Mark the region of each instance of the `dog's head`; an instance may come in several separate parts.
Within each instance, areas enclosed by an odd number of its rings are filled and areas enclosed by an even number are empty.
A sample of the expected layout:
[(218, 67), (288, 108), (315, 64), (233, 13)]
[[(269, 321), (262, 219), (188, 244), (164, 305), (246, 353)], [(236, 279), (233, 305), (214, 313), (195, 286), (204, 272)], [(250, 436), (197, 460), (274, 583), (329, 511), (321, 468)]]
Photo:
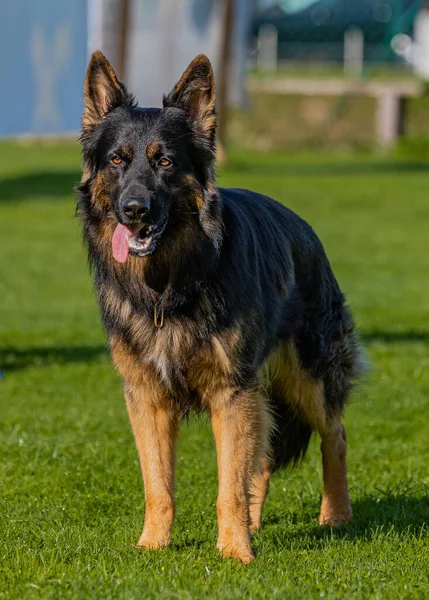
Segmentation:
[(113, 257), (120, 262), (126, 262), (129, 253), (135, 256), (146, 256), (152, 254), (163, 239), (188, 222), (192, 215), (204, 230), (210, 208), (210, 195), (214, 190), (215, 131), (216, 124), (214, 75), (208, 58), (202, 55), (195, 58), (171, 92), (163, 98), (163, 108), (142, 109), (137, 106), (133, 98), (118, 80), (110, 64), (101, 52), (97, 51), (91, 57), (86, 76), (84, 94), (85, 108), (82, 121), (83, 173), (82, 187), (86, 186), (89, 192), (92, 210), (110, 223)]

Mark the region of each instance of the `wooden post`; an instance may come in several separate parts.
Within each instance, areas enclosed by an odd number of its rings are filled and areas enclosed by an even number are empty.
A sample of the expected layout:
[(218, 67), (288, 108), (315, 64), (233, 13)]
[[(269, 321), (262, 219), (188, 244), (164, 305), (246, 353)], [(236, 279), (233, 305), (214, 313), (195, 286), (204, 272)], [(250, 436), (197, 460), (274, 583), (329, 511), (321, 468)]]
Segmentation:
[(394, 146), (400, 135), (404, 134), (405, 99), (399, 95), (391, 92), (387, 92), (380, 95), (377, 100), (376, 126), (377, 138), (381, 146), (387, 149)]
[(414, 61), (414, 69), (417, 74), (424, 79), (429, 81), (429, 0), (426, 0), (424, 3), (415, 20), (414, 27), (414, 33), (415, 45), (417, 49), (417, 55)]
[(258, 70), (274, 72), (277, 72), (278, 50), (278, 33), (276, 27), (269, 24), (260, 26), (258, 33), (258, 45), (257, 62)]
[(98, 49), (103, 49), (104, 45), (103, 40), (104, 7), (103, 0), (89, 0), (87, 12), (88, 18), (88, 57), (90, 57), (93, 52)]
[(350, 27), (345, 31), (344, 38), (344, 72), (346, 76), (361, 77), (363, 72), (364, 54), (364, 35), (361, 29), (354, 27)]
[(218, 137), (220, 148), (220, 158), (224, 154), (227, 142), (227, 130), (228, 110), (230, 67), (232, 36), (232, 30), (234, 18), (234, 0), (223, 0), (223, 18), (222, 35), (220, 51), (218, 78), (218, 107), (219, 118), (218, 131)]
[(126, 76), (127, 54), (128, 31), (129, 19), (129, 9), (130, 5), (129, 0), (119, 0), (118, 30), (118, 76), (120, 80), (124, 80)]

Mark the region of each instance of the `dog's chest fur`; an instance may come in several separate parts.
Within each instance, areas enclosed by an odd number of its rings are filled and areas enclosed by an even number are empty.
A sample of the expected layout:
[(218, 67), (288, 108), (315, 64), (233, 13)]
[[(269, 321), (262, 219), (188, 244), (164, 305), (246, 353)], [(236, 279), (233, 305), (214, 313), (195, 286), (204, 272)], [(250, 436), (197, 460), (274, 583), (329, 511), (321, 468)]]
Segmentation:
[(234, 378), (236, 366), (235, 358), (238, 344), (238, 333), (232, 330), (209, 334), (201, 332), (192, 320), (165, 317), (163, 327), (158, 329), (148, 315), (131, 314), (130, 310), (123, 322), (124, 335), (109, 335), (113, 359), (124, 380), (138, 385), (139, 376), (148, 372), (154, 375), (161, 386), (174, 397), (196, 396), (201, 404), (206, 405), (206, 398), (214, 392), (216, 388), (230, 386)]

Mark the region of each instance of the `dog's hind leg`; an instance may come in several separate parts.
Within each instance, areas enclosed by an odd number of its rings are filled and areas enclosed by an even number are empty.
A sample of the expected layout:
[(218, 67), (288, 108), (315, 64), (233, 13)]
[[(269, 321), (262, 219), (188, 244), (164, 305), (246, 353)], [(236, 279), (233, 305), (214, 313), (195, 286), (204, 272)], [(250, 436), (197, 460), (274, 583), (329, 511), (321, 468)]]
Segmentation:
[(319, 524), (335, 526), (349, 522), (352, 517), (352, 513), (348, 490), (346, 458), (347, 454), (346, 432), (344, 426), (341, 422), (340, 417), (336, 417), (328, 420), (324, 429), (320, 434), (322, 438), (321, 448), (323, 465), (323, 470), (324, 488), (319, 519)]
[(352, 517), (352, 513), (348, 489), (346, 460), (347, 456), (346, 434), (344, 426), (341, 422), (341, 414), (337, 412), (331, 416), (327, 411), (325, 394), (322, 382), (315, 382), (309, 386), (307, 379), (307, 385), (301, 387), (303, 394), (300, 398), (300, 406), (310, 425), (317, 430), (321, 437), (321, 446), (323, 470), (323, 479), (324, 485), (321, 509), (319, 519), (319, 524), (336, 526), (349, 522)]
[(259, 460), (259, 462), (256, 473), (254, 475), (252, 481), (250, 495), (250, 530), (253, 534), (261, 528), (262, 509), (268, 492), (270, 475), (271, 473), (270, 460), (264, 456)]
[[(341, 409), (344, 404), (344, 399), (340, 402), (334, 402), (333, 398), (345, 398), (348, 390), (347, 385), (338, 389), (336, 394), (331, 391), (328, 399), (323, 379), (313, 378), (302, 366), (294, 345), (288, 345), (283, 354), (283, 367), (277, 370), (278, 374), (276, 383), (277, 393), (282, 395), (289, 408), (285, 407), (279, 414), (284, 416), (278, 423), (278, 430), (288, 432), (292, 442), (275, 437), (274, 456), (280, 464), (299, 459), (305, 452), (312, 430), (316, 430), (320, 434), (322, 441), (321, 447), (323, 462), (324, 489), (319, 521), (321, 525), (338, 525), (350, 521), (352, 514), (348, 490), (346, 458), (347, 452), (345, 429), (341, 421)], [(297, 452), (293, 442), (294, 438), (302, 443)], [(336, 388), (331, 383), (330, 388)]]
[(347, 456), (347, 449), (345, 428), (341, 421), (341, 415), (339, 411), (333, 414), (329, 414), (326, 409), (326, 400), (323, 384), (320, 382), (306, 388), (306, 392), (311, 392), (311, 398), (301, 397), (301, 407), (310, 424), (317, 430), (321, 437), (321, 447), (323, 470), (323, 478), (324, 486), (319, 520), (319, 524), (335, 526), (349, 522), (352, 517), (352, 513), (348, 489), (346, 460)]

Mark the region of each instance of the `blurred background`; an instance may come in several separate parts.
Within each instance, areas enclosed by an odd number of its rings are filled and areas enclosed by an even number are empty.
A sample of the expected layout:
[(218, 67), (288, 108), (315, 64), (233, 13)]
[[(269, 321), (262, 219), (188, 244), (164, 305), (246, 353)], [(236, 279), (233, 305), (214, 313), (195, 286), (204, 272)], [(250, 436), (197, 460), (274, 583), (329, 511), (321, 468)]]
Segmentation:
[(57, 135), (77, 132), (82, 108), (82, 82), (89, 54), (98, 47), (104, 51), (120, 76), (136, 94), (142, 105), (157, 106), (193, 57), (200, 52), (206, 53), (213, 62), (218, 84), (218, 102), (221, 115), (220, 137), (221, 141), (260, 149), (309, 145), (394, 146), (401, 137), (413, 138), (429, 136), (428, 99), (425, 94), (429, 73), (429, 2), (422, 0), (222, 0), (78, 0), (71, 2), (52, 0), (0, 0), (3, 17), (0, 23), (0, 48), (3, 56), (14, 57), (1, 64), (2, 81), (8, 81), (8, 93), (0, 96), (0, 135), (31, 134)]
[[(0, 530), (3, 536), (0, 563), (0, 599), (153, 598), (428, 598), (429, 528), (428, 416), (429, 412), (429, 86), (429, 4), (420, 0), (0, 0), (0, 449)], [(316, 229), (354, 314), (372, 368), (346, 410), (349, 451), (349, 480), (355, 520), (337, 532), (316, 527), (322, 484), (319, 443), (315, 438), (302, 468), (274, 474), (264, 514), (264, 530), (253, 539), (257, 559), (249, 572), (220, 562), (215, 551), (217, 474), (213, 442), (207, 422), (184, 424), (179, 441), (176, 520), (173, 550), (139, 555), (130, 548), (140, 535), (144, 505), (137, 455), (123, 400), (123, 385), (111, 364), (88, 269), (74, 191), (81, 177), (79, 134), (85, 72), (90, 52), (100, 47), (143, 106), (158, 106), (196, 54), (206, 52), (215, 66), (223, 161), (218, 170), (219, 185), (252, 189), (277, 199), (305, 218)]]

